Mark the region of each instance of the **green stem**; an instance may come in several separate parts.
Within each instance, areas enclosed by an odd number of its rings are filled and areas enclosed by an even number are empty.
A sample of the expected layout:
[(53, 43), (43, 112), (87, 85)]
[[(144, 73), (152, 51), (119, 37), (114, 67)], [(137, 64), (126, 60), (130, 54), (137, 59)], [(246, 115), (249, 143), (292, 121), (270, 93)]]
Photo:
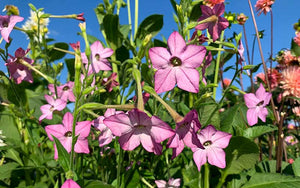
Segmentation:
[(120, 149), (119, 157), (118, 161), (117, 176), (117, 188), (121, 187), (120, 186), (121, 178), (121, 172), (123, 160), (123, 150), (120, 146), (119, 150)]
[[(218, 51), (217, 59), (215, 68), (214, 83), (214, 84), (218, 84), (218, 79), (219, 69), (220, 63), (221, 51)], [(217, 87), (214, 87), (213, 90), (213, 96), (215, 100), (216, 98), (216, 93)], [(222, 31), (220, 38), (220, 42), (222, 42), (224, 37), (224, 31)], [(220, 43), (218, 48), (222, 48), (222, 43), (221, 45)]]
[[(120, 83), (119, 78), (118, 68), (117, 64), (113, 63), (112, 64), (112, 71), (117, 74), (116, 77), (115, 81), (116, 80), (119, 84)], [(114, 53), (111, 57), (111, 59), (113, 62), (116, 61), (116, 53)], [(118, 95), (117, 98), (117, 103), (120, 104), (121, 102), (121, 95)], [(116, 86), (116, 87), (118, 90), (119, 92), (120, 90), (120, 86)]]
[(75, 170), (74, 167), (74, 159), (75, 153), (74, 149), (75, 145), (75, 135), (76, 137), (75, 132), (76, 122), (78, 113), (77, 109), (79, 104), (79, 100), (80, 99), (76, 98), (74, 112), (73, 118), (72, 131), (72, 145), (70, 157), (70, 168), (73, 172)]
[(141, 181), (145, 184), (150, 188), (155, 188), (148, 182), (147, 182), (145, 178), (141, 177)]
[(217, 188), (221, 188), (222, 186), (225, 182), (226, 178), (228, 174), (227, 173), (227, 169), (229, 168), (225, 169), (225, 170), (222, 174), (220, 179), (216, 187)]
[(209, 184), (209, 178), (210, 174), (209, 167), (208, 163), (206, 163), (204, 164), (205, 170), (204, 174), (205, 172), (204, 177), (204, 188), (209, 188), (210, 187)]
[(130, 41), (131, 45), (133, 45), (133, 41), (132, 28), (131, 13), (130, 0), (127, 0), (127, 6), (128, 18), (128, 22), (130, 29)]
[(136, 36), (138, 28), (138, 10), (139, 0), (135, 0), (135, 27), (134, 28), (135, 30), (134, 35), (136, 39)]

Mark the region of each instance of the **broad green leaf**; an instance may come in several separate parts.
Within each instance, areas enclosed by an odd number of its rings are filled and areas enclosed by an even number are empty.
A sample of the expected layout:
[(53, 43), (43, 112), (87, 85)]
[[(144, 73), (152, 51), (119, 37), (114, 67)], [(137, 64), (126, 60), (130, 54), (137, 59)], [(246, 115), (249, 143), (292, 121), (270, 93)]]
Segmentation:
[(32, 11), (36, 11), (37, 10), (35, 6), (32, 4), (30, 3), (28, 4)]
[(112, 49), (115, 50), (120, 47), (121, 47), (122, 43), (121, 39), (122, 35), (120, 31), (119, 19), (118, 15), (107, 14), (104, 18), (103, 21), (103, 28), (106, 35), (106, 39)]
[(203, 102), (196, 106), (193, 107), (197, 109), (198, 109), (199, 119), (200, 123), (204, 126), (210, 124), (214, 125), (217, 129), (220, 129), (220, 123), (219, 108), (217, 103), (210, 97), (209, 98), (205, 98)]
[(245, 137), (251, 139), (253, 139), (262, 135), (266, 133), (274, 131), (278, 129), (277, 127), (271, 126), (264, 125), (260, 126), (256, 126), (250, 127), (244, 130), (243, 135)]
[(192, 10), (190, 14), (190, 22), (195, 21), (197, 21), (202, 14), (201, 7), (200, 8), (200, 3), (195, 4), (192, 8)]
[(230, 108), (225, 111), (221, 116), (221, 130), (225, 132), (231, 133), (233, 135), (238, 136), (242, 136), (244, 131), (246, 128), (246, 119), (245, 115), (247, 107), (243, 104), (237, 104)]
[(300, 176), (300, 158), (299, 157), (296, 159), (295, 160), (292, 164), (293, 169), (294, 173), (296, 176)]
[(300, 187), (300, 177), (296, 177), (278, 174), (279, 173), (255, 173), (250, 179), (242, 188), (287, 188), (293, 188)]
[(7, 178), (10, 178), (11, 176), (12, 171), (16, 169), (16, 168), (20, 165), (14, 162), (10, 162), (5, 164), (4, 164), (0, 166), (0, 180), (3, 180)]
[(18, 163), (19, 165), (24, 166), (24, 165), (19, 155), (19, 154), (15, 149), (11, 148), (12, 149), (8, 149), (5, 154), (5, 157), (8, 158), (12, 159)]
[(75, 59), (73, 58), (71, 59), (65, 59), (65, 62), (67, 66), (68, 72), (68, 80), (73, 81), (74, 81), (75, 73)]
[[(276, 160), (267, 160), (259, 162), (256, 166), (256, 172), (271, 173), (276, 173)], [(290, 164), (284, 161), (283, 160), (281, 166), (282, 172), (287, 172), (289, 170)]]
[(0, 118), (0, 130), (2, 130), (2, 134), (6, 137), (5, 140), (6, 143), (10, 145), (19, 145), (21, 142), (21, 137), (16, 124), (15, 118), (8, 110), (4, 110), (1, 115)]
[(70, 170), (70, 155), (66, 150), (64, 147), (57, 138), (52, 135), (53, 138), (55, 142), (56, 148), (57, 146), (58, 156), (58, 160), (60, 164), (66, 173), (67, 172)]
[(66, 54), (65, 52), (59, 51), (55, 49), (54, 48), (54, 47), (57, 48), (64, 50), (68, 50), (69, 49), (69, 45), (67, 43), (59, 42), (60, 43), (56, 43), (52, 45), (52, 49), (50, 46), (49, 54), (48, 54), (50, 58), (50, 62), (52, 62), (56, 60), (58, 60), (64, 57)]
[(259, 152), (258, 148), (256, 144), (250, 140), (246, 138), (238, 136), (239, 137), (232, 137), (228, 146), (225, 150), (226, 154), (226, 162), (228, 166), (227, 166), (225, 170), (227, 174), (238, 174), (244, 170), (246, 170), (251, 168), (255, 165), (259, 158)]
[(87, 180), (89, 181), (85, 181), (85, 188), (115, 188), (111, 185), (110, 185), (98, 180)]
[(163, 25), (163, 15), (153, 14), (155, 15), (151, 15), (144, 19), (140, 25), (139, 26), (137, 33), (135, 37), (137, 39), (143, 40), (144, 39), (146, 35), (151, 34), (153, 38), (159, 31), (160, 31)]
[(199, 187), (200, 183), (201, 183), (201, 179), (199, 178), (199, 174), (198, 170), (196, 166), (193, 162), (189, 162), (191, 163), (184, 168), (182, 168), (183, 184), (182, 184), (183, 186), (192, 187)]

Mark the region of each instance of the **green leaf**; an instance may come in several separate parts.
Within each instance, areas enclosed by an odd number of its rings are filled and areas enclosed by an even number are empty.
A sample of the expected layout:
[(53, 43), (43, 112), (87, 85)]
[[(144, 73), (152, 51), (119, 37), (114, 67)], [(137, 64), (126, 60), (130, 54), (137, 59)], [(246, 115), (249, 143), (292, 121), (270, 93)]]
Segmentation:
[(12, 159), (18, 163), (19, 165), (24, 166), (24, 165), (19, 155), (19, 154), (15, 149), (11, 148), (10, 150), (9, 148), (5, 154), (5, 157), (8, 158)]
[[(90, 44), (94, 43), (95, 41), (99, 41), (99, 39), (97, 37), (87, 34), (87, 39)], [(78, 32), (77, 34), (81, 36), (83, 36), (82, 33), (83, 32)]]
[(58, 156), (58, 160), (60, 164), (66, 173), (67, 172), (70, 170), (70, 156), (69, 154), (57, 138), (52, 135), (53, 138), (55, 142), (56, 148), (57, 146)]
[(246, 70), (251, 69), (257, 66), (255, 65), (245, 65), (244, 67), (243, 65), (243, 70)]
[(294, 173), (296, 176), (300, 176), (300, 157), (299, 157), (296, 159), (295, 160), (292, 164), (292, 166)]
[(85, 188), (115, 188), (111, 185), (110, 185), (98, 180), (87, 180), (89, 181), (85, 181)]
[(238, 104), (234, 106), (225, 111), (221, 116), (221, 130), (225, 132), (231, 133), (233, 135), (238, 136), (242, 136), (244, 131), (246, 128), (246, 118), (245, 116), (247, 108), (244, 104)]
[(4, 131), (3, 132), (2, 134), (6, 137), (5, 140), (6, 143), (10, 145), (17, 145), (19, 146), (21, 142), (21, 137), (19, 132), (17, 128), (17, 125), (15, 121), (15, 116), (12, 115), (8, 110), (4, 110), (1, 115), (0, 118), (0, 130)]
[(292, 38), (291, 46), (291, 50), (292, 54), (294, 54), (296, 56), (300, 56), (300, 47), (297, 43), (296, 44)]
[(52, 49), (50, 46), (49, 54), (48, 54), (50, 58), (51, 63), (52, 62), (56, 60), (58, 60), (64, 57), (66, 54), (67, 53), (63, 52), (53, 49), (54, 47), (57, 48), (64, 50), (68, 50), (69, 49), (69, 45), (67, 43), (59, 42), (60, 43), (56, 43), (52, 45)]
[(251, 139), (253, 139), (262, 135), (266, 133), (274, 131), (278, 129), (278, 128), (273, 126), (261, 125), (263, 126), (258, 126), (250, 127), (244, 130), (243, 135), (245, 137)]
[(218, 130), (220, 127), (220, 118), (218, 110), (219, 110), (218, 104), (210, 97), (206, 98), (204, 98), (201, 102), (201, 103), (198, 101), (195, 102), (194, 108), (198, 109), (199, 119), (200, 123), (205, 126), (209, 124), (211, 124), (215, 126)]
[(190, 22), (194, 21), (196, 22), (202, 14), (201, 7), (200, 8), (200, 3), (195, 4), (192, 8), (192, 10), (190, 16)]
[(244, 170), (246, 170), (251, 168), (255, 165), (259, 158), (259, 152), (258, 148), (256, 144), (250, 140), (246, 138), (238, 136), (239, 137), (232, 137), (228, 146), (225, 150), (226, 154), (226, 161), (228, 165), (225, 170), (227, 174), (238, 174)]
[(242, 188), (268, 188), (266, 187), (273, 188), (293, 188), (300, 187), (300, 178), (298, 177), (288, 176), (275, 173), (255, 173), (250, 179)]
[(153, 38), (159, 31), (160, 31), (163, 26), (163, 15), (153, 14), (155, 15), (151, 15), (144, 19), (140, 25), (139, 26), (136, 36), (135, 35), (136, 39), (144, 40), (142, 39), (144, 39), (146, 35), (151, 34)]
[(30, 3), (28, 4), (31, 9), (33, 10), (31, 11), (36, 11), (37, 10), (35, 6), (32, 4)]
[[(276, 173), (276, 160), (264, 160), (266, 161), (262, 161), (256, 165), (256, 172), (272, 173)], [(281, 166), (282, 172), (287, 172), (289, 170), (290, 164), (284, 161), (283, 160)]]
[(67, 66), (68, 72), (68, 78), (70, 81), (74, 81), (75, 73), (75, 59), (73, 58), (71, 59), (65, 59), (65, 62)]
[(5, 164), (4, 164), (0, 166), (0, 180), (3, 180), (7, 178), (10, 178), (11, 176), (12, 171), (16, 169), (16, 168), (20, 165), (14, 162), (10, 162)]
[(199, 187), (200, 183), (199, 181), (202, 181), (199, 178), (199, 174), (198, 170), (196, 166), (193, 162), (189, 162), (191, 163), (184, 168), (182, 168), (183, 184), (184, 186), (191, 187)]
[(106, 35), (106, 37), (107, 41), (112, 49), (115, 50), (120, 47), (121, 47), (122, 43), (121, 39), (122, 35), (119, 28), (120, 27), (119, 23), (119, 19), (118, 15), (115, 15), (109, 14), (105, 16), (103, 20), (103, 28)]

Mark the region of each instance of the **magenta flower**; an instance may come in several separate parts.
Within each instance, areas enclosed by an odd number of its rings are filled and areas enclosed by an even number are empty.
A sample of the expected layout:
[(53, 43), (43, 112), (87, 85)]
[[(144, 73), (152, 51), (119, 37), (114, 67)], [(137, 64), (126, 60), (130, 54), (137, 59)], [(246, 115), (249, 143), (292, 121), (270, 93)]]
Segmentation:
[(65, 101), (60, 99), (56, 99), (56, 101), (52, 96), (46, 95), (44, 96), (46, 100), (49, 104), (43, 105), (40, 108), (42, 115), (40, 116), (39, 121), (41, 121), (46, 118), (47, 119), (52, 119), (53, 112), (56, 110), (59, 111), (63, 110), (66, 106), (67, 105)]
[(265, 106), (269, 104), (272, 94), (268, 92), (265, 91), (265, 89), (261, 83), (260, 86), (258, 90), (256, 91), (255, 96), (253, 93), (245, 94), (244, 97), (245, 103), (248, 108), (249, 108), (247, 112), (247, 120), (249, 125), (251, 126), (255, 125), (258, 121), (258, 117), (259, 118), (264, 122), (266, 121), (266, 116), (268, 115), (268, 111), (266, 107)]
[(165, 48), (161, 47), (154, 47), (149, 50), (149, 56), (152, 62), (153, 66), (157, 70), (155, 74), (155, 92), (160, 93), (174, 89), (176, 82), (178, 87), (184, 90), (191, 92), (197, 93), (199, 89), (199, 72), (195, 69), (200, 66), (205, 56), (206, 48), (202, 46), (192, 45), (187, 46), (184, 40), (180, 34), (175, 31), (170, 36), (168, 40), (168, 44), (169, 50)]
[[(114, 52), (112, 49), (103, 47), (100, 41), (96, 41), (90, 46), (91, 50), (91, 61), (92, 61), (90, 66), (92, 70), (94, 73), (98, 73), (101, 70), (111, 70), (111, 66), (107, 59), (107, 58), (111, 56)], [(88, 72), (90, 72), (89, 70)]]
[(180, 186), (180, 180), (181, 182), (180, 178), (174, 179), (175, 178), (170, 178), (168, 182), (167, 182), (163, 180), (155, 180), (155, 182), (158, 188), (179, 188)]
[(76, 19), (81, 21), (85, 22), (85, 18), (83, 17), (84, 13), (81, 13), (77, 15)]
[(218, 3), (220, 4), (216, 4), (213, 8), (208, 7), (210, 6), (201, 5), (202, 15), (198, 20), (198, 22), (209, 18), (213, 21), (211, 21), (197, 25), (195, 29), (202, 30), (208, 29), (209, 34), (213, 37), (213, 41), (216, 41), (223, 30), (225, 30), (229, 25), (229, 23), (226, 18), (220, 16), (224, 13), (225, 8), (224, 3)]
[(10, 34), (17, 22), (19, 22), (23, 21), (24, 18), (19, 16), (14, 15), (8, 16), (9, 15), (1, 16), (0, 14), (0, 31), (3, 38), (8, 44), (9, 42), (9, 36)]
[(106, 88), (108, 91), (109, 92), (111, 92), (112, 91), (114, 87), (119, 86), (119, 84), (116, 80), (117, 76), (117, 73), (113, 72), (108, 78), (103, 78), (103, 82), (102, 83)]
[(172, 158), (174, 158), (178, 156), (182, 151), (183, 150), (185, 145), (191, 148), (197, 147), (202, 148), (203, 148), (197, 137), (196, 133), (201, 127), (201, 125), (198, 119), (198, 114), (196, 110), (191, 110), (184, 118), (183, 120), (176, 124), (176, 128), (175, 130), (176, 134), (172, 137), (169, 140), (167, 144), (168, 148), (173, 148), (173, 153)]
[(80, 187), (76, 182), (71, 179), (69, 179), (65, 181), (64, 184), (60, 187), (63, 188), (80, 188)]
[(13, 78), (17, 84), (20, 84), (23, 80), (28, 82), (31, 83), (33, 82), (33, 78), (30, 70), (25, 66), (18, 62), (21, 60), (23, 60), (30, 64), (33, 64), (34, 61), (33, 60), (26, 57), (25, 57), (27, 53), (28, 53), (30, 49), (27, 49), (26, 51), (21, 48), (18, 48), (15, 52), (15, 56), (11, 56), (9, 53), (10, 59), (8, 59), (6, 64), (5, 64), (8, 68), (8, 70), (10, 74), (10, 78)]
[[(70, 152), (72, 147), (72, 135), (73, 115), (69, 112), (67, 112), (64, 116), (62, 122), (64, 124), (49, 125), (45, 127), (45, 129), (50, 140), (52, 141), (54, 140), (52, 136), (56, 137), (61, 143), (63, 145), (67, 152)], [(78, 137), (77, 141), (75, 145), (74, 151), (78, 153), (89, 153), (88, 141), (86, 137), (88, 136), (90, 132), (91, 122), (89, 121), (81, 121), (83, 122), (78, 122), (76, 123), (75, 132), (75, 136), (79, 136)], [(54, 145), (55, 152), (54, 155), (54, 159), (57, 159), (58, 157), (57, 149), (55, 143)]]
[(239, 55), (238, 62), (241, 66), (243, 61), (244, 63), (245, 61), (244, 52), (244, 48), (241, 40), (241, 38), (238, 43), (238, 53)]
[(104, 119), (104, 124), (111, 130), (113, 134), (120, 137), (118, 140), (123, 150), (133, 150), (141, 144), (148, 152), (153, 152), (157, 155), (161, 154), (162, 150), (162, 145), (159, 143), (173, 136), (174, 132), (171, 127), (154, 115), (150, 118), (145, 112), (139, 111), (138, 109), (134, 109), (130, 111), (129, 110), (128, 114), (122, 113), (114, 115)]
[[(72, 102), (75, 102), (76, 99), (73, 93), (74, 82), (70, 81), (65, 84), (60, 86), (57, 86), (57, 96), (60, 100), (61, 99), (65, 101), (69, 101), (68, 100)], [(55, 94), (55, 89), (53, 84), (49, 84), (48, 87), (48, 89), (52, 92), (50, 93)]]
[(107, 109), (104, 115), (99, 117), (95, 120), (93, 122), (94, 127), (101, 132), (99, 136), (99, 146), (102, 147), (110, 143), (114, 137), (113, 134), (109, 128), (105, 125), (103, 121), (104, 119), (113, 115), (123, 113), (122, 111), (117, 111), (114, 109)]
[(192, 148), (193, 153), (194, 151), (193, 158), (198, 168), (198, 171), (200, 171), (202, 165), (206, 163), (207, 161), (212, 165), (216, 166), (220, 168), (225, 168), (226, 166), (225, 156), (225, 152), (222, 150), (227, 147), (232, 136), (231, 134), (224, 132), (216, 130), (214, 126), (210, 125), (208, 125), (208, 126), (201, 130), (199, 134), (197, 135), (199, 140), (203, 146), (204, 148), (205, 149), (197, 148)]

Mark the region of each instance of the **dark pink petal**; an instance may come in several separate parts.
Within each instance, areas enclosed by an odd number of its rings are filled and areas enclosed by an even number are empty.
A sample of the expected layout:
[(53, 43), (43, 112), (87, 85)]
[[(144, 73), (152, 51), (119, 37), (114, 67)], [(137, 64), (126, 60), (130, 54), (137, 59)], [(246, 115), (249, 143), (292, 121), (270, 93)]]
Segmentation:
[(190, 68), (188, 68), (180, 67), (180, 68), (176, 70), (176, 79), (178, 87), (182, 89), (190, 92), (197, 93), (199, 90), (199, 82), (200, 76), (198, 70)]
[(104, 116), (100, 116), (95, 120), (94, 120), (92, 124), (93, 124), (93, 125), (97, 130), (104, 131), (107, 127), (108, 126), (104, 125), (103, 120), (106, 118)]
[(157, 69), (163, 69), (170, 66), (169, 60), (171, 59), (171, 56), (169, 52), (166, 48), (160, 47), (152, 47), (154, 48), (150, 48), (149, 52), (149, 56), (153, 65), (154, 68)]
[(220, 35), (221, 31), (225, 30), (229, 25), (229, 23), (227, 19), (223, 17), (219, 17), (218, 20), (218, 30)]
[(145, 150), (147, 150), (149, 152), (154, 152), (154, 144), (155, 144), (150, 135), (146, 133), (140, 133), (139, 136), (140, 137), (140, 141)]
[(255, 125), (258, 121), (258, 116), (256, 108), (250, 108), (249, 110), (248, 108), (247, 115), (247, 120), (249, 125), (251, 126)]
[(188, 45), (185, 50), (180, 57), (183, 63), (182, 65), (183, 67), (192, 68), (197, 68), (201, 65), (206, 54), (206, 48), (202, 46), (192, 45)]
[(176, 83), (175, 70), (170, 67), (163, 69), (161, 69), (157, 70), (155, 74), (155, 91), (158, 93), (160, 93), (171, 90), (174, 88)]
[(198, 150), (194, 151), (193, 155), (193, 159), (196, 164), (196, 165), (198, 169), (199, 172), (200, 170), (202, 165), (206, 163), (207, 159), (207, 157), (206, 150), (200, 149), (196, 149)]
[(98, 61), (95, 59), (93, 59), (93, 61), (91, 65), (93, 72), (97, 73), (101, 71), (99, 70), (111, 70), (111, 66), (109, 62), (105, 59), (100, 59), (100, 61)]
[(166, 123), (157, 117), (156, 116), (152, 116), (151, 120), (152, 124), (151, 129), (151, 134), (156, 143), (159, 143), (171, 137), (175, 134), (174, 130)]
[(203, 16), (204, 15), (210, 16), (214, 14), (213, 10), (208, 6), (202, 5), (200, 5), (201, 11)]
[(269, 103), (271, 99), (272, 95), (272, 94), (268, 92), (267, 91), (264, 99), (264, 102), (262, 106), (267, 106)]
[(64, 137), (64, 136), (67, 131), (63, 125), (59, 124), (55, 125), (49, 125), (45, 127), (45, 130), (50, 140), (52, 141), (54, 140), (52, 136), (52, 135), (57, 138), (60, 139), (58, 138)]
[(126, 134), (124, 134), (121, 136), (120, 136), (119, 140), (118, 140), (123, 150), (131, 151), (133, 150), (140, 145), (140, 136), (133, 133), (134, 132), (130, 132)]
[(220, 4), (216, 4), (213, 9), (214, 14), (219, 17), (223, 14), (225, 10), (225, 6), (224, 3), (218, 3)]
[(73, 121), (73, 117), (72, 113), (68, 112), (64, 115), (62, 122), (64, 126), (67, 131), (72, 131)]
[(77, 122), (75, 129), (75, 132), (76, 136), (79, 135), (79, 138), (86, 138), (89, 134), (90, 133), (91, 121), (83, 121), (81, 122)]
[(215, 147), (222, 148), (226, 148), (228, 145), (232, 136), (232, 135), (226, 132), (218, 131), (212, 136), (211, 140), (212, 142), (212, 146)]
[(76, 182), (71, 179), (69, 179), (65, 181), (61, 188), (80, 188), (80, 187)]
[(265, 90), (264, 86), (261, 84), (260, 85), (260, 86), (257, 90), (255, 94), (257, 98), (261, 101), (265, 100), (265, 97), (267, 93)]
[(134, 109), (130, 111), (129, 110), (128, 115), (132, 125), (134, 126), (137, 125), (149, 126), (153, 125), (151, 123), (151, 119), (146, 113), (141, 111), (137, 109)]
[(170, 148), (177, 148), (179, 146), (179, 142), (181, 142), (183, 141), (180, 141), (179, 136), (180, 135), (176, 134), (174, 135), (168, 140), (167, 147)]
[[(203, 23), (198, 25), (195, 27), (197, 30), (203, 30), (207, 29), (210, 23)], [(200, 19), (203, 20), (207, 18), (208, 17), (202, 18), (200, 17), (199, 21)]]
[(220, 30), (219, 32), (218, 25), (216, 24), (211, 23), (208, 27), (208, 31), (211, 36), (212, 34), (213, 41), (216, 41), (218, 39), (221, 32)]
[(78, 139), (74, 147), (74, 151), (77, 153), (89, 153), (88, 141), (89, 140), (85, 139), (78, 138)]
[(112, 141), (113, 137), (113, 135), (109, 128), (107, 128), (101, 132), (101, 135), (100, 133), (98, 140), (99, 138), (99, 146), (102, 147), (108, 144)]
[(174, 148), (173, 149), (172, 159), (173, 159), (179, 155), (183, 150), (185, 145), (184, 144), (182, 141), (180, 141), (178, 147)]
[(247, 93), (249, 94), (244, 94), (244, 98), (246, 106), (249, 108), (255, 108), (257, 105), (258, 104), (260, 103), (259, 99), (257, 99), (257, 97), (252, 93)]
[(130, 120), (127, 114), (124, 113), (123, 115), (123, 113), (121, 114), (114, 115), (104, 119), (104, 124), (111, 130), (113, 134), (117, 136), (122, 136), (120, 135), (125, 134), (131, 131), (132, 129), (131, 121)]
[(206, 149), (206, 150), (208, 161), (210, 164), (216, 166), (220, 168), (224, 168), (226, 167), (225, 152), (220, 148), (214, 147), (210, 147)]
[(184, 50), (186, 46), (186, 43), (182, 36), (176, 31), (175, 31), (169, 36), (168, 41), (168, 46), (173, 57), (174, 56), (179, 56)]
[(263, 122), (266, 122), (266, 116), (268, 115), (268, 111), (267, 108), (263, 107), (259, 107), (259, 111), (258, 116)]
[(100, 54), (99, 54), (101, 59), (104, 59), (109, 57), (115, 52), (110, 48), (106, 48), (102, 50)]

